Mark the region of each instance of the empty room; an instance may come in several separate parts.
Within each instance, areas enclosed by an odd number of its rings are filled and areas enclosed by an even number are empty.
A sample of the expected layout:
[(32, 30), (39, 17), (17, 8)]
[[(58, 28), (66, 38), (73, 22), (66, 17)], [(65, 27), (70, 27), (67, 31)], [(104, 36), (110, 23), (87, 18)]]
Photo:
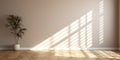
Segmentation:
[(120, 1), (118, 0), (0, 0), (0, 60), (120, 60), (120, 41), (119, 37), (120, 31)]

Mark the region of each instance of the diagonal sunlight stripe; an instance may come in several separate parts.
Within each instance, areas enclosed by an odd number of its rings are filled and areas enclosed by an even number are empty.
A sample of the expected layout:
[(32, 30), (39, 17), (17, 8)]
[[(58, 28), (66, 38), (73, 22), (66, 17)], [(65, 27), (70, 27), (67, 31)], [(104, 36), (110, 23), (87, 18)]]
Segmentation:
[(31, 50), (73, 50), (77, 49), (77, 50), (81, 48), (83, 49), (90, 48), (92, 45), (92, 16), (93, 12), (91, 11), (90, 11), (84, 15), (80, 18), (76, 20), (72, 23), (56, 33), (56, 34), (53, 35), (39, 44), (32, 48)]
[(104, 41), (104, 0), (101, 0), (99, 3), (99, 44), (102, 44)]

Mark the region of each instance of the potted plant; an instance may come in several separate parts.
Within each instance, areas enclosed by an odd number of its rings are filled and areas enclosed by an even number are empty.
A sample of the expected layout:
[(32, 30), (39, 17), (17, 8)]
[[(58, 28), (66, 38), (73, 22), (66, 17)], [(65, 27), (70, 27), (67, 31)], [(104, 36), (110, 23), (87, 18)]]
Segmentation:
[(8, 15), (7, 20), (7, 22), (6, 27), (9, 28), (9, 29), (15, 38), (14, 50), (19, 50), (20, 48), (19, 40), (22, 39), (23, 36), (26, 29), (27, 28), (24, 28), (22, 24), (22, 20), (21, 17), (14, 15)]

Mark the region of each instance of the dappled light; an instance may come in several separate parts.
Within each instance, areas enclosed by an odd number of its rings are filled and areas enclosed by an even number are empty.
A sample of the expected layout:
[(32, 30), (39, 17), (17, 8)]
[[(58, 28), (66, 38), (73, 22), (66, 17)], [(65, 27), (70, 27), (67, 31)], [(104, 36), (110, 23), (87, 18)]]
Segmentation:
[(98, 55), (99, 53), (101, 57), (106, 58), (114, 58), (108, 54), (107, 54), (102, 51), (98, 50), (99, 51), (95, 51)]
[(104, 51), (104, 53), (108, 54), (113, 57), (119, 59), (120, 59), (120, 54), (116, 53), (112, 51)]
[(75, 51), (57, 51), (53, 52), (55, 53), (55, 56), (59, 56), (70, 57), (83, 58), (103, 58), (116, 59), (120, 59), (120, 54), (117, 53), (113, 51), (103, 51), (99, 50), (91, 51), (86, 50), (82, 51), (77, 51), (73, 50)]
[[(47, 53), (47, 55), (51, 54), (51, 56), (48, 56), (54, 58), (52, 59), (56, 58), (60, 59), (64, 58), (62, 59), (67, 58), (76, 58), (77, 59), (78, 57), (78, 59), (82, 58), (80, 59), (84, 58), (97, 59), (118, 59), (119, 60), (120, 58), (120, 52), (118, 51), (104, 50), (91, 50), (93, 51), (85, 50), (79, 50), (81, 51), (75, 50), (68, 50), (70, 51), (66, 50), (51, 50), (47, 51), (33, 51), (44, 55), (43, 53), (45, 53), (45, 56)], [(73, 60), (74, 60), (74, 59), (73, 59)]]
[(104, 0), (101, 0), (99, 3), (99, 44), (102, 44), (104, 41)]
[(87, 57), (92, 58), (97, 58), (97, 56), (91, 52), (89, 51), (83, 51), (84, 53), (84, 55), (85, 53)]
[(72, 23), (61, 30), (55, 34), (44, 41), (31, 49), (32, 50), (45, 50), (43, 49), (50, 50), (77, 50), (90, 48), (92, 45), (93, 34), (92, 29), (92, 23), (93, 13), (94, 12), (90, 11), (84, 15), (80, 18), (76, 20)]
[[(120, 49), (120, 41), (119, 37), (120, 31), (118, 27), (120, 27), (118, 20), (120, 20), (120, 11), (120, 5), (118, 1), (120, 1), (120, 0), (1, 0), (0, 9), (1, 7), (0, 13), (1, 11), (0, 19), (1, 27), (0, 32), (1, 30), (0, 42), (1, 40), (0, 48), (1, 46), (0, 56), (0, 60), (120, 60), (120, 51), (117, 50)], [(19, 41), (20, 46), (21, 45), (20, 49), (17, 50), (19, 51), (13, 51), (14, 48), (17, 48), (17, 46), (13, 45), (15, 39), (12, 37), (15, 37), (9, 34), (5, 28), (4, 24), (5, 22), (5, 18), (7, 14), (12, 14), (21, 15), (24, 23), (28, 29), (25, 34), (23, 38)]]
[[(107, 50), (109, 51), (105, 50), (91, 50), (93, 51), (87, 50), (44, 50), (40, 51), (0, 51), (0, 60), (7, 60), (5, 59), (10, 60), (20, 60), (18, 59), (22, 60), (20, 59), (27, 60), (32, 60), (30, 59), (37, 60), (42, 60), (40, 59), (45, 60), (120, 60), (120, 51), (115, 51)], [(3, 57), (5, 58), (2, 58)]]
[[(93, 45), (94, 40), (93, 39), (93, 15), (94, 11), (92, 10), (89, 11), (84, 14), (85, 15), (79, 16), (81, 17), (75, 20), (67, 26), (62, 29), (45, 40), (44, 40), (40, 43), (31, 49), (32, 50), (85, 50), (91, 48)], [(98, 30), (98, 34), (99, 44), (102, 44), (104, 41), (104, 0), (101, 0), (99, 3), (99, 12), (98, 10), (99, 15), (97, 16), (99, 16), (98, 21), (99, 19), (98, 23), (99, 21), (98, 28), (99, 26)]]

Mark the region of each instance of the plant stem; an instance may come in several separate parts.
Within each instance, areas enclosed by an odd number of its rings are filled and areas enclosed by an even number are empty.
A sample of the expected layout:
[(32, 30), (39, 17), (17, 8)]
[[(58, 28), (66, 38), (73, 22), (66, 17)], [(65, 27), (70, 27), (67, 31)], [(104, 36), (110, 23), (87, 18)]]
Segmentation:
[(14, 33), (15, 40), (15, 44), (19, 44), (19, 37), (17, 37)]

